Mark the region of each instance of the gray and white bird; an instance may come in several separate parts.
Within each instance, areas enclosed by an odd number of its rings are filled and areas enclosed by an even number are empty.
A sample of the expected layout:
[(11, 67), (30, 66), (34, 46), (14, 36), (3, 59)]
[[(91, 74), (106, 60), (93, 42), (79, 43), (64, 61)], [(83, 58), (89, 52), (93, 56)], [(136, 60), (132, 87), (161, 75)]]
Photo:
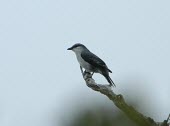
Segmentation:
[(109, 71), (111, 74), (112, 72), (107, 66), (103, 60), (102, 60), (97, 56), (88, 50), (83, 44), (78, 43), (76, 44), (75, 44), (71, 47), (66, 50), (72, 50), (76, 55), (78, 61), (81, 67), (85, 69), (87, 73), (88, 72), (99, 73), (103, 75), (106, 79), (109, 82), (110, 86), (116, 86), (112, 80), (109, 75)]

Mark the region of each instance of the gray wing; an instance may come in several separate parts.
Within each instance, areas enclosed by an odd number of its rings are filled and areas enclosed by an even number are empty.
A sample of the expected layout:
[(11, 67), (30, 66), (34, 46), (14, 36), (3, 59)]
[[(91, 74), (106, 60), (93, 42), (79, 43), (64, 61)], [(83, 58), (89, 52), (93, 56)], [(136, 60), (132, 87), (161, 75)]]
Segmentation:
[(83, 52), (82, 54), (81, 52), (81, 57), (87, 62), (93, 66), (96, 67), (100, 68), (104, 68), (108, 70), (110, 71), (108, 72), (112, 72), (113, 71), (109, 70), (104, 61), (99, 58), (99, 57), (94, 54), (90, 52)]

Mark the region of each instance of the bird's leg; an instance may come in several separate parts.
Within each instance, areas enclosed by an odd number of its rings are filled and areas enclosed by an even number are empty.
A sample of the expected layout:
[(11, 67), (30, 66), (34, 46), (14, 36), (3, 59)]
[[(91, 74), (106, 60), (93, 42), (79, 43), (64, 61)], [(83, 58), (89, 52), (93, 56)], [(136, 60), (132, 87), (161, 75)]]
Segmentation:
[(82, 67), (80, 65), (80, 69), (83, 76), (84, 78), (84, 72)]
[(92, 78), (92, 76), (91, 72), (89, 72), (85, 70), (84, 72), (84, 76), (87, 80), (87, 78)]
[(91, 76), (91, 73), (86, 71), (85, 69), (84, 74), (90, 74)]
[[(92, 76), (93, 74), (91, 74), (90, 72), (88, 72), (85, 70), (83, 71), (83, 68), (80, 66), (80, 69), (83, 77), (85, 77), (85, 78), (92, 78)], [(94, 72), (93, 73), (94, 73)]]
[(81, 72), (83, 72), (83, 70), (81, 66), (80, 67)]
[(94, 72), (92, 72), (91, 76), (93, 76)]
[(83, 77), (87, 74), (91, 74), (85, 70), (83, 72), (83, 69), (80, 65), (81, 74), (82, 72)]

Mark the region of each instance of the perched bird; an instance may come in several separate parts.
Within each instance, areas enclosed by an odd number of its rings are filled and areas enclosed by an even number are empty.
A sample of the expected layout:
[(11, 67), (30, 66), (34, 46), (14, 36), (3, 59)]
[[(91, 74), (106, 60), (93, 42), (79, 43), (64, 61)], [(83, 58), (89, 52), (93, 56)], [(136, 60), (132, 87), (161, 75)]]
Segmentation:
[(111, 74), (112, 72), (107, 66), (103, 60), (102, 60), (97, 56), (88, 50), (83, 44), (78, 43), (76, 44), (75, 44), (71, 47), (66, 50), (72, 50), (76, 55), (78, 61), (81, 67), (85, 69), (86, 72), (100, 73), (101, 74), (105, 77), (108, 82), (109, 82), (110, 86), (115, 86), (114, 82), (112, 80), (109, 75), (109, 71)]

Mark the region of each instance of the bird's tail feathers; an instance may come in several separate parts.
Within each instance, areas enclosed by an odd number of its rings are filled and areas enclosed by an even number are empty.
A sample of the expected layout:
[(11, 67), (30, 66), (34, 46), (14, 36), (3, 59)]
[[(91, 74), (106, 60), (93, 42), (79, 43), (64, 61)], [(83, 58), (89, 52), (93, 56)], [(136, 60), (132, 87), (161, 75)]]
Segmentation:
[(116, 86), (113, 81), (108, 74), (103, 74), (107, 81), (109, 82), (110, 86), (112, 86), (116, 87)]
[(117, 87), (116, 86), (111, 78), (108, 76), (108, 78), (110, 82), (108, 82), (112, 85), (111, 86)]
[(107, 69), (111, 74), (112, 72), (108, 67)]

